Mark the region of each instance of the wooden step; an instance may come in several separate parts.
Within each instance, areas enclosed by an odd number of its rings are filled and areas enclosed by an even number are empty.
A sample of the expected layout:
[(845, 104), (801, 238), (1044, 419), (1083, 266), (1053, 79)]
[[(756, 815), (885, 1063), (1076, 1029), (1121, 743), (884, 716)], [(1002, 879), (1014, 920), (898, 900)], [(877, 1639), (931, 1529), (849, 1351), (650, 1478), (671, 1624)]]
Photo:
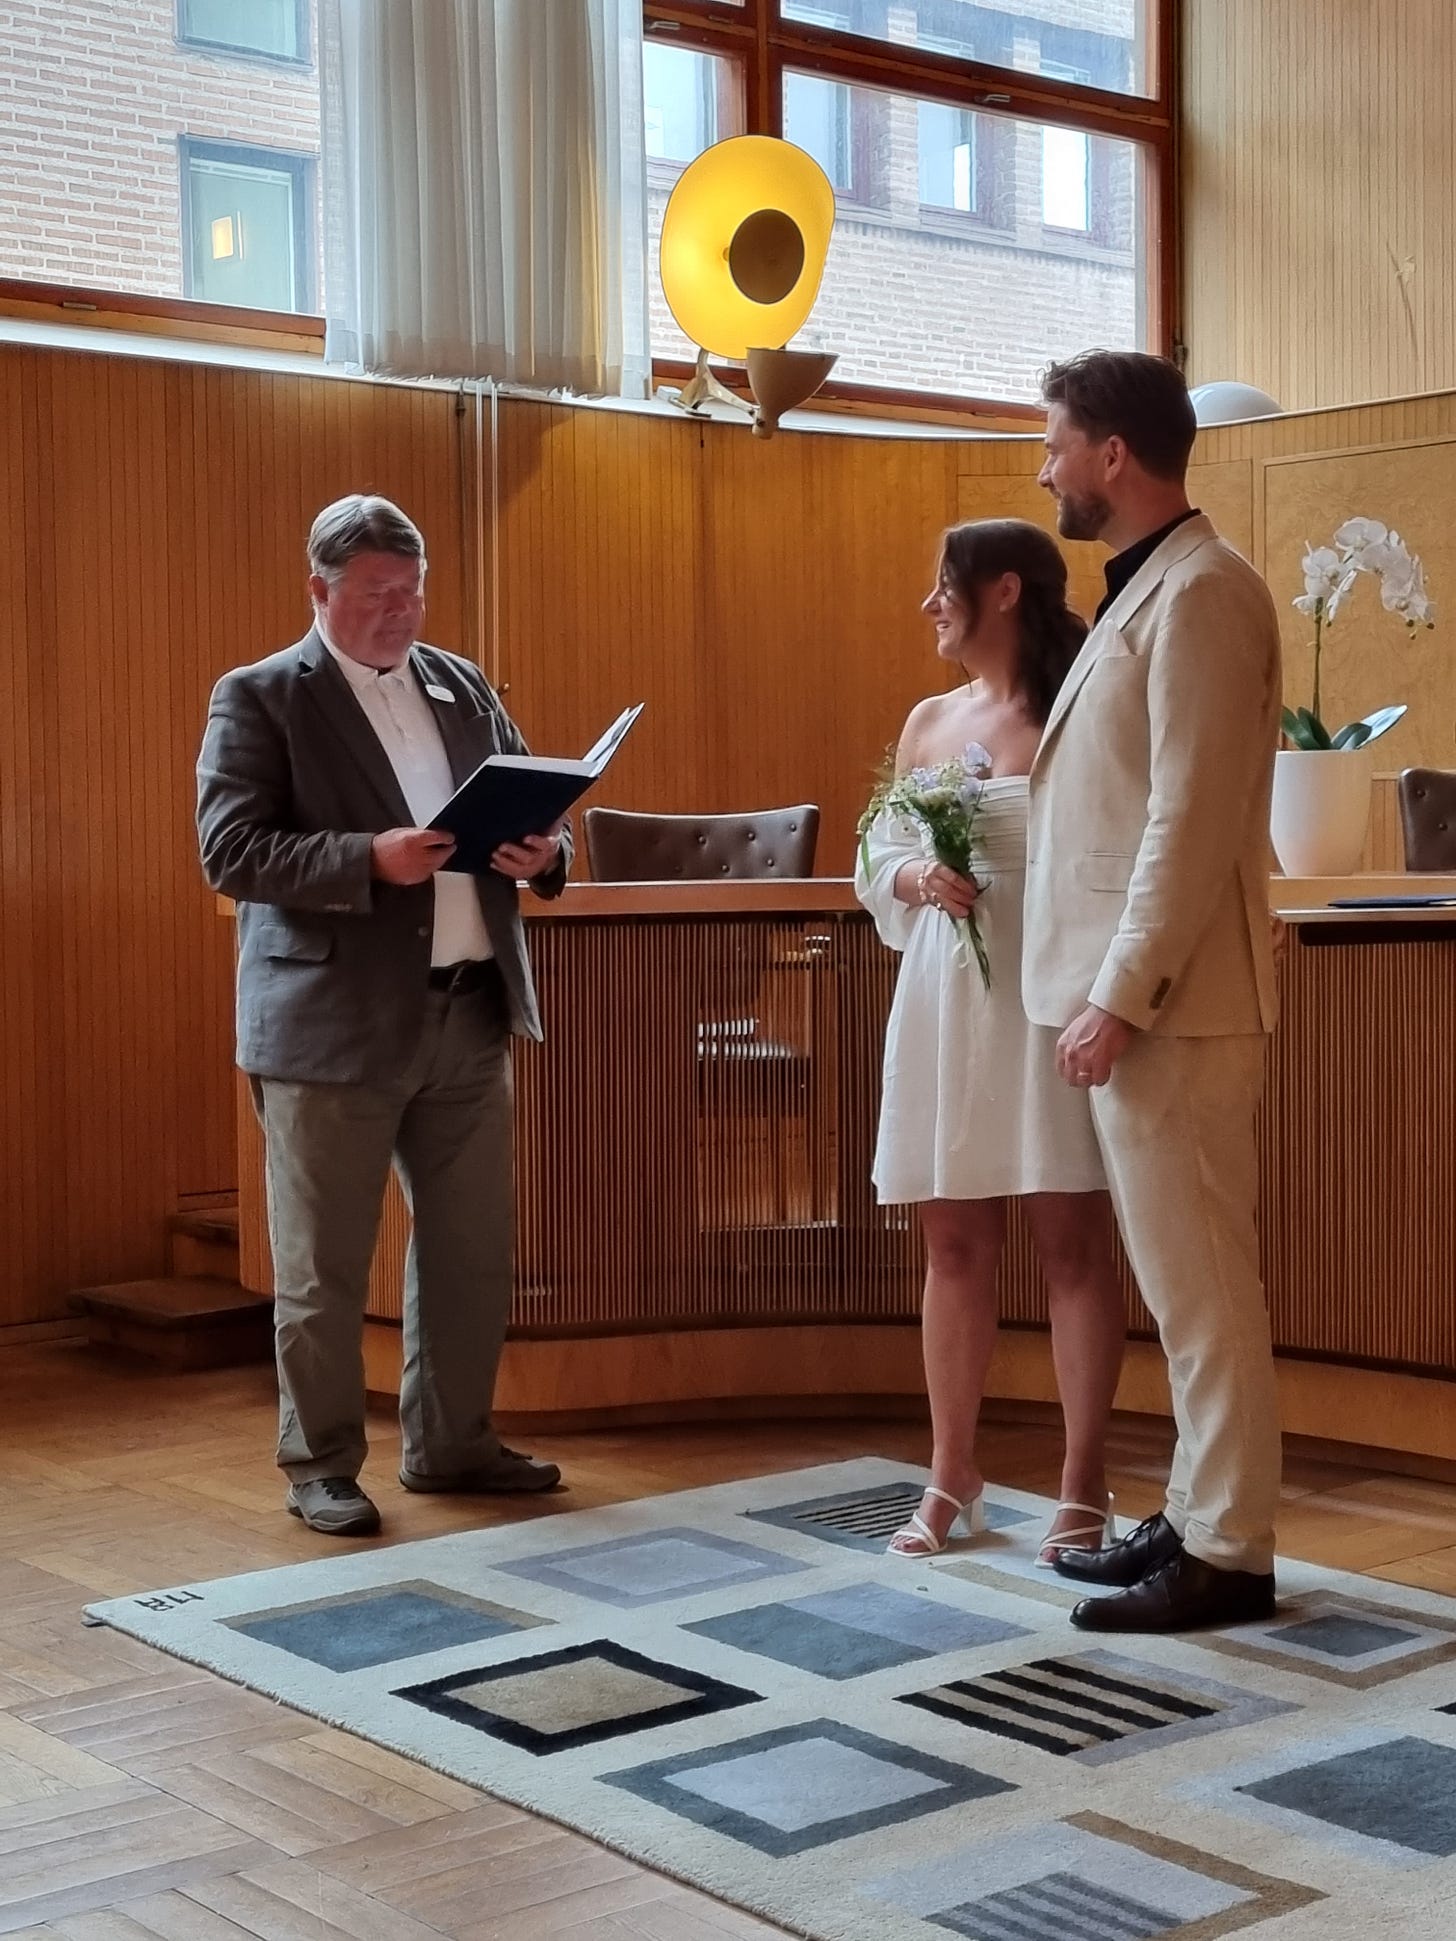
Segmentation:
[(239, 1270), (238, 1215), (235, 1207), (217, 1207), (174, 1213), (168, 1220), (168, 1268), (172, 1275), (181, 1278), (214, 1278), (224, 1281), (236, 1281)]
[(88, 1340), (94, 1345), (122, 1349), (171, 1369), (229, 1366), (269, 1359), (272, 1355), (273, 1321), (271, 1298), (245, 1289), (234, 1280), (195, 1275), (142, 1280), (74, 1290), (71, 1307), (85, 1319)]

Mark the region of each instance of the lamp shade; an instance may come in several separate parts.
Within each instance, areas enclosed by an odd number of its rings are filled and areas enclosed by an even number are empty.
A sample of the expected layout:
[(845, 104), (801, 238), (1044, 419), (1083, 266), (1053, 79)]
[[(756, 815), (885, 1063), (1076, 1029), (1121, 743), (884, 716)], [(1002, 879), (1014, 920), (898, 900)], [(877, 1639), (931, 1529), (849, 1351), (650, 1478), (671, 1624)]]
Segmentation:
[(827, 176), (811, 156), (790, 143), (766, 136), (739, 136), (713, 145), (684, 170), (673, 190), (664, 215), (660, 251), (662, 285), (676, 323), (691, 341), (721, 357), (743, 361), (750, 346), (782, 347), (807, 319), (821, 283), (834, 216), (834, 193)]
[(1265, 392), (1241, 382), (1225, 380), (1206, 383), (1193, 389), (1189, 394), (1199, 426), (1226, 424), (1281, 414), (1281, 406)]

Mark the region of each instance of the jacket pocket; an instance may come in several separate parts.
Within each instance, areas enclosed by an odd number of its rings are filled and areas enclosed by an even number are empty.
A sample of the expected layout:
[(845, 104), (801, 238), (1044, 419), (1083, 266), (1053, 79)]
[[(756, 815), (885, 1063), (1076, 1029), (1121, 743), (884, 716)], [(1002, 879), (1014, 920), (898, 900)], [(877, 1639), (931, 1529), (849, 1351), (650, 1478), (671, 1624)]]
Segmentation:
[(314, 929), (310, 930), (296, 929), (277, 924), (261, 926), (257, 934), (257, 947), (262, 955), (271, 960), (317, 963), (327, 961), (332, 953), (334, 939), (328, 931)]
[(1080, 883), (1085, 887), (1095, 891), (1121, 894), (1127, 891), (1136, 860), (1134, 856), (1111, 852), (1088, 852), (1077, 859), (1075, 873)]

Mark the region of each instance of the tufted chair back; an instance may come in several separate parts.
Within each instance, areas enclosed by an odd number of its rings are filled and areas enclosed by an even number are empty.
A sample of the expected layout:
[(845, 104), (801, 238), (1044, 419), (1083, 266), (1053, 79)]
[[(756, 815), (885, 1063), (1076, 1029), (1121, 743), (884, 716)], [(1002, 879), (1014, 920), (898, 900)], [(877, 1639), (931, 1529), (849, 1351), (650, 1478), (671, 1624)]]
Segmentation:
[(812, 876), (819, 823), (819, 807), (805, 804), (755, 813), (695, 815), (651, 814), (603, 808), (587, 808), (584, 818), (586, 848), (592, 879), (603, 882), (796, 878)]
[(1414, 768), (1401, 773), (1398, 784), (1406, 868), (1411, 872), (1434, 873), (1456, 871), (1456, 771)]

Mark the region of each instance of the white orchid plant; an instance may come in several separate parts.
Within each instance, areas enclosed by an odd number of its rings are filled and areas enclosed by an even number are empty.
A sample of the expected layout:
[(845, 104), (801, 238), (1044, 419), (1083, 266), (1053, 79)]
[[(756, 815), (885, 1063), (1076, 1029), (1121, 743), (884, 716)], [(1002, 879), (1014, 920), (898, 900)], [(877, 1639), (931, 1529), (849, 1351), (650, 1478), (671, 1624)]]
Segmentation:
[(1303, 561), (1305, 591), (1292, 605), (1314, 621), (1314, 664), (1312, 706), (1283, 711), (1283, 731), (1294, 747), (1307, 751), (1356, 749), (1365, 746), (1392, 727), (1406, 713), (1406, 704), (1385, 707), (1330, 734), (1321, 716), (1321, 656), (1324, 638), (1363, 573), (1379, 578), (1383, 610), (1400, 616), (1410, 636), (1435, 626), (1435, 612), (1426, 589), (1423, 564), (1395, 533), (1376, 520), (1354, 517), (1334, 532), (1332, 545), (1315, 548), (1307, 544)]

